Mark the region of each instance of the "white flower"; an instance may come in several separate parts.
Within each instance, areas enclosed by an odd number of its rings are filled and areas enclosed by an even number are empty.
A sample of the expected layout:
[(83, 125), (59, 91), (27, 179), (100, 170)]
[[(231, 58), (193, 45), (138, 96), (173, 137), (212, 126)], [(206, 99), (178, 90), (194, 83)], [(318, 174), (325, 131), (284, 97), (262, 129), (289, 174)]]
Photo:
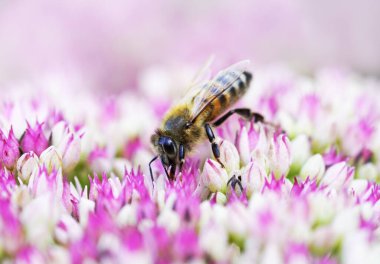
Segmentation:
[(158, 225), (165, 227), (169, 232), (174, 233), (179, 229), (181, 225), (181, 221), (179, 216), (178, 213), (177, 213), (171, 209), (167, 208), (165, 208), (161, 213), (158, 218), (157, 221)]
[(137, 223), (137, 218), (136, 205), (132, 204), (127, 204), (121, 208), (118, 213), (116, 219), (116, 221), (119, 226), (136, 225)]
[(284, 263), (283, 260), (283, 259), (279, 246), (272, 242), (273, 243), (270, 243), (266, 244), (264, 251), (262, 255), (260, 263), (263, 264), (280, 264)]

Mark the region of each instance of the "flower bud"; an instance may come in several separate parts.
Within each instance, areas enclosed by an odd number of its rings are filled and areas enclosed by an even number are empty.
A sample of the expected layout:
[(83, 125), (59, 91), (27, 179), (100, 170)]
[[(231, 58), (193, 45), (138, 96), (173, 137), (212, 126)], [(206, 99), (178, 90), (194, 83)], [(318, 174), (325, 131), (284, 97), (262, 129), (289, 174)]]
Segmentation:
[(240, 161), (239, 154), (235, 146), (230, 142), (226, 140), (225, 140), (220, 143), (220, 159), (227, 171), (232, 172), (230, 171), (238, 170), (240, 166)]
[(32, 174), (34, 170), (38, 168), (39, 160), (37, 156), (34, 152), (30, 151), (31, 152), (25, 153), (18, 159), (17, 164), (17, 169), (18, 175), (21, 179), (25, 181), (29, 180), (29, 179)]
[(62, 159), (56, 148), (54, 146), (50, 146), (50, 147), (41, 153), (40, 158), (40, 162), (49, 170), (47, 171), (52, 171), (53, 169), (57, 169), (62, 167)]
[(226, 203), (227, 202), (227, 198), (226, 195), (220, 192), (218, 192), (214, 195), (216, 195), (216, 201), (218, 204), (222, 204), (222, 205)]
[(316, 178), (318, 182), (322, 177), (325, 172), (325, 166), (323, 158), (320, 154), (316, 154), (309, 158), (303, 166), (300, 173), (301, 178), (305, 180), (308, 176), (311, 180)]
[(286, 176), (289, 170), (290, 163), (291, 159), (289, 144), (289, 140), (285, 134), (279, 134), (275, 133), (271, 141), (268, 155), (269, 157), (269, 161), (270, 169), (274, 174), (277, 180), (283, 176)]
[(58, 147), (57, 151), (61, 154), (62, 158), (62, 161), (64, 169), (70, 169), (74, 167), (78, 162), (80, 158), (80, 149), (81, 149), (79, 137), (74, 134), (75, 133), (71, 133), (67, 135), (66, 135), (59, 146)]
[[(253, 129), (249, 131), (250, 147), (254, 150), (250, 153), (252, 158), (261, 159), (264, 157), (268, 156), (268, 152), (270, 147), (270, 143), (268, 139), (269, 137), (266, 132), (264, 127), (260, 125), (258, 133), (254, 130)], [(272, 131), (268, 134), (272, 135)]]
[(4, 134), (0, 131), (0, 165), (2, 165), (9, 169), (13, 169), (20, 155), (19, 146), (18, 140), (16, 138), (13, 132), (12, 128), (11, 128), (8, 135), (7, 139)]
[(23, 151), (23, 152), (27, 152), (32, 151), (38, 155), (40, 155), (48, 146), (49, 145), (48, 140), (45, 136), (42, 130), (42, 124), (37, 123), (35, 128), (31, 128), (31, 127), (28, 122), (28, 127), (25, 131), (24, 135), (22, 136), (20, 144)]
[(243, 188), (245, 188), (248, 196), (249, 196), (254, 192), (260, 192), (264, 186), (265, 180), (267, 177), (267, 175), (264, 168), (260, 163), (256, 162), (251, 162), (251, 163), (247, 165), (242, 174), (241, 181)]
[(243, 126), (237, 135), (237, 145), (240, 156), (240, 158), (243, 163), (244, 164), (248, 164), (250, 160), (250, 153), (249, 140), (248, 133), (246, 127)]
[(221, 191), (225, 191), (227, 180), (228, 182), (228, 175), (225, 169), (223, 169), (219, 163), (213, 160), (209, 159), (208, 159), (205, 164), (203, 174), (202, 172), (202, 177), (204, 185), (209, 188), (210, 191), (213, 192)]
[(58, 152), (62, 158), (63, 169), (69, 170), (73, 168), (78, 162), (80, 158), (81, 146), (80, 137), (74, 132), (70, 128), (65, 122), (58, 122), (54, 127), (52, 131), (52, 141), (53, 145), (57, 147)]

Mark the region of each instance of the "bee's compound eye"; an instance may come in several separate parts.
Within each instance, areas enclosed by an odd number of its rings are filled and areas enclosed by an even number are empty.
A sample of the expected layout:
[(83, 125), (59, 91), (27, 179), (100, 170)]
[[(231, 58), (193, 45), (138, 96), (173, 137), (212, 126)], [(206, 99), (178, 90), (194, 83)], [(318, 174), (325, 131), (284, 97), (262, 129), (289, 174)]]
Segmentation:
[(159, 143), (162, 145), (164, 152), (170, 156), (171, 155), (175, 155), (176, 151), (176, 147), (174, 142), (173, 141), (173, 140), (168, 137), (162, 137), (161, 139), (160, 137)]
[(165, 152), (169, 155), (174, 155), (175, 153), (175, 146), (173, 141), (170, 140), (165, 143), (167, 144), (164, 144), (164, 148)]

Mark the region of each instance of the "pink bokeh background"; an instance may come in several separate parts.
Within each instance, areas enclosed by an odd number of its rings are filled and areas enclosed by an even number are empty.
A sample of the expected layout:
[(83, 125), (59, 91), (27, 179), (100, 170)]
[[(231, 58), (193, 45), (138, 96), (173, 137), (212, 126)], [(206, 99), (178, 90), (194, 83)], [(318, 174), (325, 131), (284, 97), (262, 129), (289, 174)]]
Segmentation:
[(178, 67), (185, 65), (201, 65), (211, 54), (215, 54), (217, 66), (222, 66), (241, 59), (250, 59), (255, 66), (277, 63), (284, 63), (301, 72), (309, 73), (318, 68), (329, 66), (337, 66), (352, 69), (360, 73), (378, 75), (380, 71), (380, 30), (379, 1), (367, 0), (357, 1), (353, 0), (289, 1), (272, 0), (266, 1), (229, 1), (225, 0), (197, 1), (162, 0), (154, 1), (59, 1), (36, 0), (32, 1), (1, 1), (0, 9), (0, 90), (9, 89), (9, 82), (36, 80), (45, 75), (58, 72), (65, 75), (68, 79), (80, 79), (86, 82), (88, 88), (109, 91), (118, 91), (135, 87), (139, 76), (143, 70), (154, 65), (167, 65)]

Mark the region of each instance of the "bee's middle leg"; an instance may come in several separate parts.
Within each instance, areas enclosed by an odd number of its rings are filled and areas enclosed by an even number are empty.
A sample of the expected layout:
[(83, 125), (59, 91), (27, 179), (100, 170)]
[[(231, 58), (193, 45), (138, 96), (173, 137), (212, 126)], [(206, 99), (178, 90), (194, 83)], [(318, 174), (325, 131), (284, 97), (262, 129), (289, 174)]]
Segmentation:
[(257, 122), (264, 122), (264, 118), (263, 115), (259, 114), (260, 113), (253, 112), (248, 108), (237, 108), (229, 111), (213, 123), (214, 126), (218, 126), (225, 122), (230, 116), (236, 113), (237, 114), (248, 120), (254, 120), (255, 124)]
[(215, 141), (215, 137), (211, 127), (210, 124), (206, 123), (205, 125), (205, 129), (207, 137), (208, 137), (209, 141), (211, 144), (213, 154), (215, 158), (222, 167), (224, 168), (224, 166), (222, 162), (220, 160), (220, 150), (218, 145)]

